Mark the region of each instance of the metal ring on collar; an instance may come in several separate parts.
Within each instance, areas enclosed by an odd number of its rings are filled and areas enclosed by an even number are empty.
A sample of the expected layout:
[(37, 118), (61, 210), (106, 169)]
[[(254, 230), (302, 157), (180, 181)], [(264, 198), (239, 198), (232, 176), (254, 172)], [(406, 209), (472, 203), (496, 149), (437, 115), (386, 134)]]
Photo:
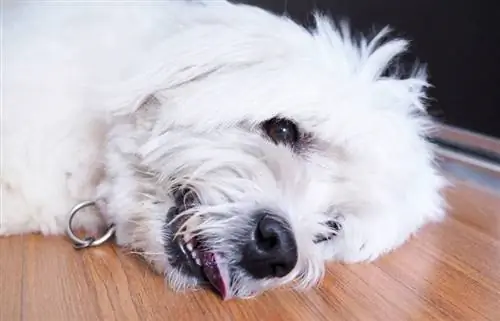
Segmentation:
[(104, 243), (110, 239), (114, 235), (116, 228), (112, 223), (107, 229), (103, 236), (98, 238), (90, 237), (86, 237), (82, 239), (76, 236), (72, 228), (72, 223), (75, 216), (78, 212), (84, 208), (92, 206), (96, 206), (95, 201), (86, 201), (78, 204), (71, 210), (67, 229), (67, 233), (68, 237), (72, 240), (75, 249), (81, 249), (85, 248), (98, 246)]

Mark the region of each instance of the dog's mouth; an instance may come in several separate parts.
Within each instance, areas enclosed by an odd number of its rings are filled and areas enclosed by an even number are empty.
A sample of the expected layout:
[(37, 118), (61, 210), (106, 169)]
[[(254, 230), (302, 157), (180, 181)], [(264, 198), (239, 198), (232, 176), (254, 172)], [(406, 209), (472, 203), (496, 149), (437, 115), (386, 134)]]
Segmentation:
[(190, 266), (193, 267), (193, 262), (196, 267), (195, 273), (202, 276), (206, 280), (208, 281), (224, 300), (231, 298), (230, 297), (230, 283), (229, 268), (222, 255), (206, 248), (203, 243), (196, 237), (191, 237), (188, 241), (182, 240), (178, 240), (178, 245), (188, 261), (190, 261)]
[[(183, 270), (196, 277), (201, 281), (207, 281), (220, 296), (225, 300), (231, 297), (230, 292), (231, 280), (229, 267), (222, 253), (218, 253), (210, 249), (203, 237), (185, 231), (181, 231), (183, 225), (189, 218), (189, 216), (183, 216), (178, 218), (171, 228), (174, 235), (171, 246), (177, 246), (182, 256), (177, 256), (175, 264), (183, 267)], [(194, 192), (188, 189), (179, 189), (174, 192), (174, 196), (176, 207), (169, 220), (175, 219), (180, 214), (196, 206), (199, 202)]]

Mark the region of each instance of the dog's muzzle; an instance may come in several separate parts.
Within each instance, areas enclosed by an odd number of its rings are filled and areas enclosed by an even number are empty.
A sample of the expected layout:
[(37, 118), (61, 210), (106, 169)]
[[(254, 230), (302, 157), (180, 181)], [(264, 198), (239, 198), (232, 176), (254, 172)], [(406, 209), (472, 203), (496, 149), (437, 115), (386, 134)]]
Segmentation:
[(232, 279), (232, 272), (238, 269), (243, 270), (254, 279), (282, 278), (291, 272), (297, 264), (298, 256), (297, 244), (291, 227), (285, 219), (267, 211), (258, 212), (249, 216), (250, 222), (249, 227), (242, 237), (234, 247), (234, 251), (239, 251), (240, 261), (229, 264), (225, 253), (218, 253), (209, 248), (207, 241), (202, 234), (194, 233), (190, 236), (185, 233), (178, 233), (182, 228), (188, 217), (177, 216), (182, 212), (197, 205), (198, 201), (194, 193), (188, 189), (174, 191), (173, 197), (177, 205), (168, 212), (167, 225), (171, 232), (172, 237), (166, 245), (166, 250), (169, 255), (171, 264), (185, 273), (195, 277), (201, 282), (208, 281), (224, 300), (230, 298)]

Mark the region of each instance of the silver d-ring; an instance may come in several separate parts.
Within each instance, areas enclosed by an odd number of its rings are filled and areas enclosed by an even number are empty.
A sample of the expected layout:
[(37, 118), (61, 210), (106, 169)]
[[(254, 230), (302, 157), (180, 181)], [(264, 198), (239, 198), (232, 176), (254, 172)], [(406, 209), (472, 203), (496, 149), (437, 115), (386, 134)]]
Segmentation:
[(98, 246), (109, 240), (113, 236), (115, 232), (116, 227), (112, 224), (108, 227), (105, 233), (100, 238), (88, 237), (82, 239), (75, 235), (72, 228), (72, 223), (75, 216), (78, 212), (84, 208), (92, 206), (96, 206), (95, 201), (86, 201), (80, 203), (73, 207), (71, 211), (67, 228), (67, 233), (68, 237), (72, 240), (75, 249), (81, 249), (85, 248)]

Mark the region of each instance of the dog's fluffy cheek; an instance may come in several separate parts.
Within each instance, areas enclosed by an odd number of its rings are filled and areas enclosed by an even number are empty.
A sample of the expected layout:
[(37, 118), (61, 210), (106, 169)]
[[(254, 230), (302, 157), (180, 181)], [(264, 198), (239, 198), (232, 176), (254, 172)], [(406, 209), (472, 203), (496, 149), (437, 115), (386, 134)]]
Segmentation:
[(355, 263), (365, 261), (372, 261), (396, 249), (402, 245), (425, 224), (436, 219), (430, 217), (411, 215), (404, 216), (399, 213), (381, 212), (361, 217), (351, 216), (347, 216), (342, 225), (342, 230), (339, 235), (325, 246), (324, 255), (325, 260), (333, 260), (342, 261), (348, 263)]
[(116, 233), (116, 242), (121, 246), (130, 249), (132, 252), (140, 254), (143, 258), (153, 266), (154, 270), (160, 274), (164, 274), (168, 266), (168, 258), (165, 249), (165, 239), (166, 237), (164, 228), (165, 222), (158, 216), (151, 213), (151, 218), (146, 215), (139, 215), (130, 217), (127, 221), (121, 218), (117, 219), (116, 224), (117, 228)]
[[(111, 180), (105, 180), (99, 185), (98, 192), (98, 199), (104, 200), (101, 211), (108, 222), (112, 222), (116, 226), (115, 239), (117, 244), (139, 254), (152, 264), (155, 270), (160, 273), (164, 273), (167, 265), (167, 259), (164, 248), (165, 244), (165, 222), (166, 216), (164, 208), (167, 204), (159, 203), (145, 196), (141, 197), (140, 189), (133, 175), (127, 176), (128, 170), (125, 166), (121, 171), (121, 175), (117, 175)], [(129, 174), (133, 173), (131, 170)]]

